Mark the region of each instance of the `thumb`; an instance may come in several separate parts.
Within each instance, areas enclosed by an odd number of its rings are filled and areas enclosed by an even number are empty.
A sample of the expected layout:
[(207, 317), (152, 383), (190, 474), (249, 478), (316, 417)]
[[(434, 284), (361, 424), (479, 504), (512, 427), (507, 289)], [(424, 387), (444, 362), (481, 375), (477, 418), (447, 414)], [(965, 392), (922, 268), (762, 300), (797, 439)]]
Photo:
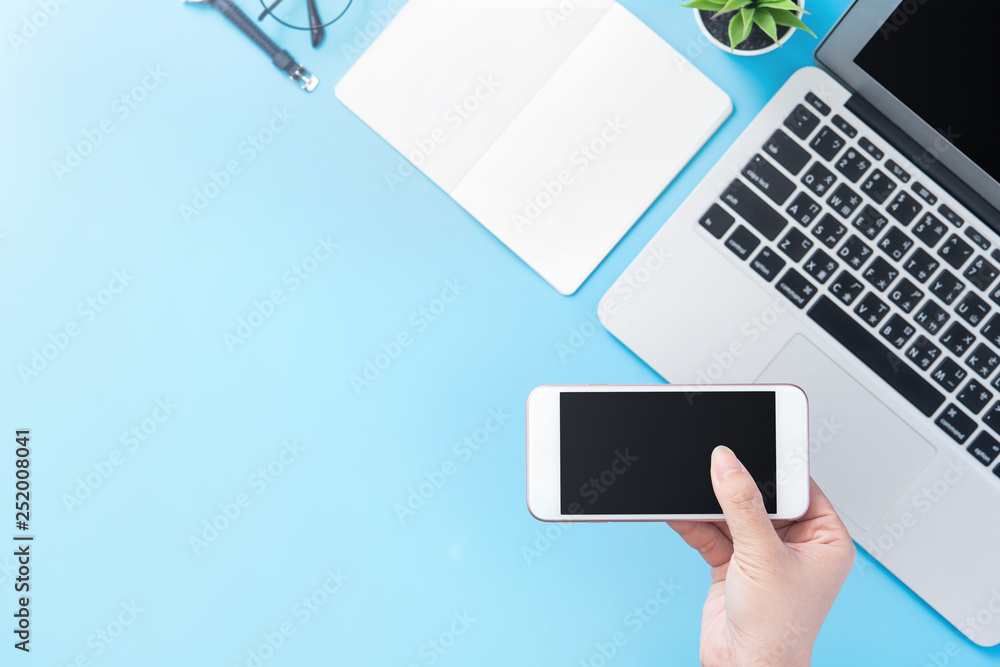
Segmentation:
[(766, 512), (761, 494), (753, 479), (732, 451), (724, 445), (719, 445), (713, 452), (711, 462), (711, 472), (714, 490), (723, 511), (736, 550), (751, 550), (758, 553), (771, 551), (780, 546), (781, 542)]

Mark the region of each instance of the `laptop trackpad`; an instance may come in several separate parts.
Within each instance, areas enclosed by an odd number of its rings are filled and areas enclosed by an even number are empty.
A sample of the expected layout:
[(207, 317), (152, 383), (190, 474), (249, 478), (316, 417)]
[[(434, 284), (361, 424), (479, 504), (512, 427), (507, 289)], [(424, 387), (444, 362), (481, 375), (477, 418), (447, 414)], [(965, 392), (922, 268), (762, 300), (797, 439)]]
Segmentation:
[(795, 335), (757, 379), (758, 383), (792, 383), (804, 389), (809, 399), (811, 474), (838, 510), (867, 531), (934, 456), (936, 449), (802, 335)]

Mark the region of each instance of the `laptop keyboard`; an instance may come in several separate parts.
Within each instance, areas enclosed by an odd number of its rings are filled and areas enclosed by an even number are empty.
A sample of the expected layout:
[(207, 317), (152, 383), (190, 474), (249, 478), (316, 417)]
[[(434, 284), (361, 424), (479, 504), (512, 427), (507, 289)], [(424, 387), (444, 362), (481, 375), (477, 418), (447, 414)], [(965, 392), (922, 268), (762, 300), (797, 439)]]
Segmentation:
[(978, 461), (1000, 478), (1000, 287), (1000, 253), (983, 234), (985, 226), (975, 220), (965, 220), (940, 200), (929, 178), (908, 171), (811, 92), (791, 112), (698, 222), (706, 231), (855, 356)]

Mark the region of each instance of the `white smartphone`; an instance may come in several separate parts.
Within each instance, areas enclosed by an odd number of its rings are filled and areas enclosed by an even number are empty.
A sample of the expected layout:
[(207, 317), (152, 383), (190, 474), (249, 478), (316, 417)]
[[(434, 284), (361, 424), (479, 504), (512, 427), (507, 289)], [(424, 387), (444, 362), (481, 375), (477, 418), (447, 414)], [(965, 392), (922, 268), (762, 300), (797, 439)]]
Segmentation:
[(620, 386), (588, 385), (584, 386), (545, 386), (535, 389), (527, 399), (527, 503), (530, 512), (541, 521), (615, 521), (716, 520), (724, 518), (712, 487), (710, 472), (711, 453), (718, 444), (729, 446), (756, 480), (769, 515), (775, 519), (794, 519), (804, 515), (809, 503), (808, 399), (801, 388), (791, 385), (647, 385)]

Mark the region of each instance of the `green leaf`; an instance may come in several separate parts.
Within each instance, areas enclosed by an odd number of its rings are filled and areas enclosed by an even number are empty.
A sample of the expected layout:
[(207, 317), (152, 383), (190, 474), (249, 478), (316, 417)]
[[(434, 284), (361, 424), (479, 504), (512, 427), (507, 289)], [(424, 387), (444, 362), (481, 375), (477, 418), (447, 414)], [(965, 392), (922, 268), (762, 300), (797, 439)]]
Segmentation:
[(797, 12), (801, 11), (806, 14), (810, 14), (809, 13), (790, 0), (759, 0), (758, 7), (765, 7), (775, 9), (787, 10), (793, 12)]
[(771, 13), (777, 24), (785, 26), (804, 30), (814, 37), (816, 37), (815, 33), (806, 26), (799, 18), (792, 14), (778, 11)]
[(716, 16), (727, 13), (751, 4), (751, 0), (728, 0), (724, 6), (717, 12)]
[(755, 11), (754, 7), (744, 7), (740, 9), (740, 16), (744, 25), (744, 29), (741, 41), (742, 41), (748, 38), (751, 28), (752, 30)]
[(728, 29), (731, 51), (734, 51), (736, 46), (744, 41), (742, 35), (746, 32), (743, 20), (740, 13), (736, 13), (730, 21)]
[(724, 4), (724, 0), (692, 0), (679, 6), (683, 7), (687, 7), (700, 10), (715, 11), (717, 12)]
[(779, 43), (777, 35), (776, 23), (770, 9), (763, 7), (759, 7), (755, 14), (754, 21), (775, 43)]

